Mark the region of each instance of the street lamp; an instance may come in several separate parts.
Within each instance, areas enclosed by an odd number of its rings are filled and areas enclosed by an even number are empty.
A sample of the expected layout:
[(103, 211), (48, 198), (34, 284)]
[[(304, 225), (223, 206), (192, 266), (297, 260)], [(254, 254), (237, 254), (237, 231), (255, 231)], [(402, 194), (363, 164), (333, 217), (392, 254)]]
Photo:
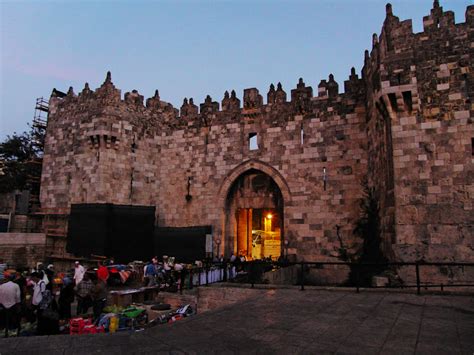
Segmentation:
[(217, 255), (218, 260), (219, 258), (219, 252), (220, 248), (221, 240), (220, 238), (216, 238), (215, 242), (217, 247), (216, 249), (217, 249), (216, 253)]
[(286, 253), (285, 251), (286, 256), (285, 254), (285, 260), (289, 259), (288, 258), (288, 249), (289, 241), (290, 240), (286, 239), (284, 241), (284, 246)]

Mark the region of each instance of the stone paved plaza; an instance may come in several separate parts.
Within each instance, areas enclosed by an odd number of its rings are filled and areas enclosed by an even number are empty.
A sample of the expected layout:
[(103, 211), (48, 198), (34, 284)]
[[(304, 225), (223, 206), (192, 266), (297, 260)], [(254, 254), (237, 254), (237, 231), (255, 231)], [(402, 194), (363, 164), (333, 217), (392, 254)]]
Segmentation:
[(350, 354), (474, 354), (474, 299), (470, 296), (448, 295), (418, 295), (404, 293), (380, 292), (356, 292), (342, 291), (282, 289), (272, 290), (256, 289), (253, 297), (242, 302), (213, 311), (205, 312), (170, 325), (159, 326), (139, 333), (117, 333), (113, 335), (32, 337), (0, 340), (0, 354), (80, 354), (103, 353), (109, 354), (206, 353), (226, 354), (237, 353), (325, 354), (329, 353)]

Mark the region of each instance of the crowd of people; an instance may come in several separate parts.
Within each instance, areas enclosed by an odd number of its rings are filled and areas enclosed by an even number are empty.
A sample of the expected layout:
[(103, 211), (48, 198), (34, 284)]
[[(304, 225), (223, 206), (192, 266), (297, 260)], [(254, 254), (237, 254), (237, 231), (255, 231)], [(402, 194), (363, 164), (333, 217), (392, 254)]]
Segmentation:
[(92, 309), (94, 320), (98, 319), (106, 305), (107, 295), (107, 281), (109, 274), (107, 267), (101, 263), (98, 267), (89, 271), (76, 260), (73, 271), (66, 273), (57, 273), (53, 264), (48, 265), (45, 269), (40, 263), (34, 270), (19, 270), (5, 269), (0, 278), (0, 329), (4, 329), (5, 337), (20, 334), (23, 328), (27, 328), (36, 335), (45, 335), (58, 334), (60, 330), (60, 325), (66, 322), (73, 316), (72, 305), (77, 300), (77, 307), (74, 315), (86, 315)]
[(183, 264), (177, 263), (175, 262), (175, 258), (164, 255), (161, 262), (159, 260), (157, 256), (153, 257), (150, 262), (145, 265), (143, 271), (143, 276), (144, 286), (148, 287), (159, 286), (165, 288), (173, 286), (177, 282), (174, 271), (178, 272), (183, 270), (184, 266)]
[[(33, 270), (18, 270), (8, 269), (0, 260), (0, 330), (5, 329), (5, 336), (23, 334), (27, 329), (32, 333), (38, 335), (48, 335), (60, 333), (60, 326), (66, 324), (70, 318), (82, 315), (93, 315), (93, 320), (98, 321), (107, 303), (108, 288), (107, 284), (114, 286), (126, 282), (130, 274), (130, 270), (124, 270), (123, 265), (115, 265), (112, 259), (108, 261), (99, 262), (97, 266), (87, 269), (78, 260), (74, 264), (74, 268), (65, 273), (56, 272), (54, 265), (50, 264), (45, 268), (41, 263)], [(203, 259), (192, 264), (177, 263), (174, 257), (163, 256), (160, 261), (156, 255), (142, 268), (138, 263), (138, 269), (134, 266), (134, 274), (141, 274), (143, 269), (143, 286), (150, 287), (157, 287), (161, 290), (175, 292), (181, 289), (181, 283), (186, 281), (191, 283), (191, 273), (199, 280), (199, 274), (217, 265), (225, 270), (223, 280), (232, 280), (240, 273), (244, 273), (248, 261), (243, 252), (225, 259), (223, 256)], [(77, 304), (76, 308), (72, 309), (73, 303)]]

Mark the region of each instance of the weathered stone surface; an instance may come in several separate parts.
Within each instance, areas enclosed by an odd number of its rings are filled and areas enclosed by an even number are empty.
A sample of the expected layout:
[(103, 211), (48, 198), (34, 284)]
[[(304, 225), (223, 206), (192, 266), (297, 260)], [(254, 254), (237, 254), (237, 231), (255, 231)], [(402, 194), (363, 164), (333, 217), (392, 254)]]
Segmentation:
[(471, 354), (474, 346), (472, 331), (474, 325), (472, 297), (466, 296), (449, 296), (421, 295), (379, 292), (337, 292), (309, 290), (305, 291), (278, 289), (246, 289), (247, 297), (232, 305), (225, 306), (216, 310), (198, 314), (172, 324), (162, 325), (139, 332), (119, 332), (112, 334), (83, 335), (74, 337), (68, 336), (58, 336), (0, 339), (1, 354), (22, 354), (26, 353), (45, 354), (82, 354), (115, 353), (138, 354), (175, 353), (237, 353), (254, 354), (258, 353), (305, 354), (337, 353), (372, 354)]
[[(454, 24), (453, 14), (437, 6), (424, 20), (424, 32), (413, 34), (411, 20), (400, 21), (389, 7), (380, 36), (374, 35), (372, 50), (366, 52), (361, 79), (352, 68), (350, 78), (344, 82), (345, 93), (339, 93), (339, 86), (332, 75), (318, 85), (318, 94), (314, 97), (312, 87), (299, 80), (289, 102), (280, 84), (270, 87), (265, 105), (257, 88), (245, 89), (241, 104), (234, 91), (224, 94), (221, 107), (208, 96), (199, 109), (192, 100), (185, 99), (180, 111), (160, 100), (158, 92), (143, 105), (144, 98), (136, 90), (126, 94), (123, 101), (109, 73), (103, 85), (93, 92), (87, 87), (76, 97), (71, 89), (65, 98), (51, 97), (41, 189), (41, 204), (47, 208), (66, 208), (75, 203), (107, 203), (156, 206), (157, 223), (162, 226), (212, 225), (214, 235), (222, 240), (222, 249), (228, 254), (232, 252), (235, 236), (227, 227), (226, 200), (231, 186), (240, 175), (251, 169), (259, 170), (271, 177), (282, 192), (284, 208), (283, 234), (289, 243), (286, 251), (298, 260), (333, 260), (339, 257), (340, 243), (336, 234), (336, 225), (341, 226), (341, 235), (345, 243), (356, 248), (361, 243), (352, 232), (360, 215), (359, 200), (363, 195), (360, 182), (366, 175), (379, 196), (383, 250), (390, 258), (405, 261), (420, 259), (428, 261), (473, 261), (473, 226), (474, 168), (472, 152), (474, 72), (472, 68), (473, 6), (468, 7), (465, 23)], [(258, 150), (249, 149), (249, 134), (257, 134)], [(191, 200), (186, 199), (189, 180)]]
[(0, 233), (0, 259), (9, 264), (18, 267), (25, 267), (35, 265), (36, 262), (44, 260), (46, 245), (46, 236), (42, 233)]

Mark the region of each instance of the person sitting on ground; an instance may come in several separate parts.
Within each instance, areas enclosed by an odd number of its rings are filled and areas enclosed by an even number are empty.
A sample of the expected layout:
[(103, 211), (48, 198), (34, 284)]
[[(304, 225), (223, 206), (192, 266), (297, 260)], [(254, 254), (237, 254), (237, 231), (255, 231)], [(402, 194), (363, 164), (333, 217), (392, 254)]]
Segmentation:
[(79, 315), (87, 313), (92, 304), (91, 292), (94, 285), (90, 279), (89, 274), (85, 273), (83, 277), (82, 281), (77, 284), (75, 288), (75, 292), (77, 297), (77, 310), (76, 314)]

